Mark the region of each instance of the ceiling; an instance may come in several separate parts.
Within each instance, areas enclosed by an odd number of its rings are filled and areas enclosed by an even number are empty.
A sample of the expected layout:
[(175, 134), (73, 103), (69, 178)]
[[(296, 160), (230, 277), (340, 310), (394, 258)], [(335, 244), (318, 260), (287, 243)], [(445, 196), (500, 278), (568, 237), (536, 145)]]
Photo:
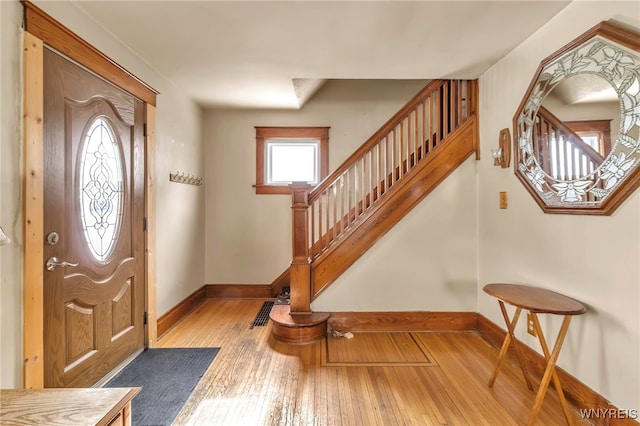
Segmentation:
[(399, 79), (476, 78), (565, 7), (570, 1), (214, 1), (73, 1), (74, 5), (121, 41), (167, 79), (204, 107), (273, 108), (298, 108), (328, 79)]
[(603, 77), (597, 74), (589, 73), (582, 73), (564, 79), (554, 88), (550, 95), (559, 99), (563, 104), (568, 105), (586, 103), (611, 102), (619, 102), (618, 94), (613, 86)]

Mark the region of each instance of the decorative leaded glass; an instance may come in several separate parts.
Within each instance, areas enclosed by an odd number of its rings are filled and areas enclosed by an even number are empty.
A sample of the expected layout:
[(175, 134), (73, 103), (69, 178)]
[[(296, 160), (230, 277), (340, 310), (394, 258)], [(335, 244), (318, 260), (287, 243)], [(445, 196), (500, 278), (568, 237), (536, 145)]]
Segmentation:
[(91, 253), (99, 262), (106, 262), (115, 245), (122, 218), (123, 202), (123, 175), (121, 154), (115, 134), (109, 122), (103, 117), (97, 117), (90, 126), (85, 138), (80, 159), (80, 171), (79, 188), (81, 219), (85, 238)]
[[(530, 184), (547, 206), (564, 207), (562, 206), (585, 207), (597, 206), (607, 199), (640, 164), (640, 139), (637, 134), (640, 124), (640, 58), (633, 52), (600, 36), (596, 36), (572, 49), (543, 67), (526, 103), (517, 116), (516, 127), (517, 147), (519, 154), (517, 161), (518, 170)], [(617, 138), (610, 152), (599, 167), (584, 175), (573, 179), (562, 179), (545, 172), (542, 168), (535, 152), (533, 132), (537, 113), (543, 101), (558, 84), (570, 77), (590, 74), (604, 78), (616, 92), (620, 108), (620, 127)]]

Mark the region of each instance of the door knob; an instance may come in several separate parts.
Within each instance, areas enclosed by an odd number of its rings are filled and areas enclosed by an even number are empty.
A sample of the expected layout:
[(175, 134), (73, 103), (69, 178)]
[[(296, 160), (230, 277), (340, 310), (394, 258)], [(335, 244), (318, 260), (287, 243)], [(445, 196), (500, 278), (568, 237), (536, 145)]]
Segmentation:
[(58, 261), (60, 260), (56, 257), (52, 257), (47, 260), (46, 265), (46, 269), (49, 271), (53, 271), (58, 267), (74, 267), (78, 266), (78, 263), (74, 263), (63, 261)]

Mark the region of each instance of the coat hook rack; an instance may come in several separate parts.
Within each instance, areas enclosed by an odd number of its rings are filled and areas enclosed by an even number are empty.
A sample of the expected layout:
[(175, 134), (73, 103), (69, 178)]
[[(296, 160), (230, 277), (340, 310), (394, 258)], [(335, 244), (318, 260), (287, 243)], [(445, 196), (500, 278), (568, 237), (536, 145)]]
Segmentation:
[(169, 176), (171, 182), (200, 186), (203, 184), (203, 178), (198, 176), (194, 176), (190, 174), (187, 174), (183, 172), (178, 172), (174, 173), (170, 173)]

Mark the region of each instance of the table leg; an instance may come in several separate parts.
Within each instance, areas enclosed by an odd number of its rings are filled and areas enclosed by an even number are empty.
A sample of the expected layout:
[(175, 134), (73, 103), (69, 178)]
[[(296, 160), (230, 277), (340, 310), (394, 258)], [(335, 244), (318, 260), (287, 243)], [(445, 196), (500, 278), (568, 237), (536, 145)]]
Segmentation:
[(131, 401), (129, 401), (125, 406), (123, 409), (123, 425), (126, 426), (131, 426)]
[(514, 331), (523, 308), (517, 307), (512, 320), (510, 320), (503, 302), (499, 299), (499, 303), (508, 331), (501, 349), (496, 366), (490, 378), (488, 386), (491, 387), (494, 385), (501, 363), (505, 357), (512, 340), (514, 341), (514, 345), (520, 366), (526, 383), (529, 390), (533, 390), (528, 374), (518, 343), (515, 338)]
[(554, 345), (553, 352), (550, 354), (536, 314), (532, 312), (532, 316), (537, 335), (547, 363), (540, 385), (530, 417), (528, 425), (533, 426), (543, 402), (551, 378), (553, 378), (555, 387), (560, 401), (567, 424), (573, 426), (573, 419), (569, 411), (559, 378), (555, 370), (556, 362), (569, 327), (571, 316), (565, 314), (563, 322)]

